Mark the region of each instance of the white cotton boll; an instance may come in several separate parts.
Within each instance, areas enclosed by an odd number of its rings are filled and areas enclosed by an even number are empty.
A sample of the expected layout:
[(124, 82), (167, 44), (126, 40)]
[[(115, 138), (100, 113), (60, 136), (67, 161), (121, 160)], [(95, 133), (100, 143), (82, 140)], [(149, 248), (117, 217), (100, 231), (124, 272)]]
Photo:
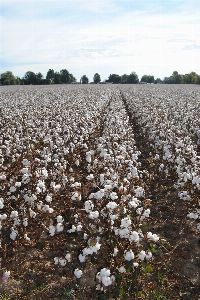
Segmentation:
[(62, 258), (59, 258), (59, 261), (60, 265), (64, 267), (66, 264), (66, 260)]
[(51, 236), (54, 236), (55, 232), (55, 227), (52, 225), (50, 225), (49, 228), (49, 232)]
[(143, 214), (145, 217), (149, 217), (150, 213), (150, 209), (146, 209)]
[(24, 166), (29, 166), (30, 165), (30, 161), (26, 160), (28, 159), (24, 159), (23, 158), (22, 163)]
[(23, 221), (24, 228), (25, 227), (29, 226), (28, 225), (28, 218), (24, 218)]
[(0, 198), (0, 209), (3, 209), (4, 205), (4, 201), (3, 198)]
[(12, 211), (10, 215), (10, 218), (17, 218), (18, 216), (18, 212), (16, 211)]
[(99, 212), (97, 211), (93, 211), (95, 212), (90, 212), (89, 215), (90, 220), (91, 219), (95, 219), (99, 217)]
[(122, 219), (121, 222), (121, 227), (125, 227), (126, 228), (131, 225), (132, 222), (131, 221), (130, 217), (126, 217)]
[(87, 176), (86, 179), (89, 180), (93, 180), (94, 178), (94, 174), (91, 174)]
[(112, 221), (111, 224), (112, 226), (114, 224), (114, 220), (118, 219), (118, 215), (113, 214), (109, 213), (109, 216)]
[(106, 276), (110, 276), (110, 270), (106, 268), (102, 268), (104, 269), (101, 269), (100, 273), (101, 277)]
[(133, 268), (136, 268), (140, 265), (136, 262), (134, 263), (133, 264)]
[(191, 213), (186, 216), (191, 219), (196, 219), (194, 220), (198, 219), (199, 216), (197, 215), (199, 214)]
[(146, 255), (145, 251), (143, 249), (138, 255), (139, 259), (143, 261), (145, 259)]
[(96, 287), (96, 290), (101, 290), (101, 285), (99, 283)]
[(156, 242), (160, 239), (159, 238), (156, 234), (153, 234), (150, 232), (147, 233), (147, 238), (154, 241), (155, 242)]
[(118, 199), (117, 193), (116, 192), (112, 192), (111, 194), (110, 192), (110, 197), (113, 201), (114, 200)]
[(60, 216), (57, 216), (57, 223), (61, 223), (65, 220), (63, 220), (62, 216), (58, 215)]
[(76, 166), (79, 166), (80, 163), (79, 160), (76, 160), (75, 162)]
[(88, 236), (85, 232), (84, 235), (84, 240), (86, 240)]
[(63, 224), (62, 223), (58, 223), (56, 226), (57, 233), (58, 232), (62, 232), (64, 228)]
[(58, 265), (57, 264), (59, 263), (59, 259), (60, 258), (56, 257), (54, 259), (54, 264)]
[(120, 273), (122, 273), (126, 272), (126, 270), (124, 266), (122, 266), (118, 269)]
[(28, 234), (24, 234), (24, 239), (25, 237), (26, 241), (30, 241), (30, 238), (26, 235)]
[(10, 238), (13, 240), (15, 240), (18, 234), (18, 231), (17, 230), (13, 230), (10, 235)]
[(21, 222), (22, 221), (18, 218), (14, 218), (13, 226), (19, 226)]
[(8, 217), (7, 216), (6, 214), (0, 214), (0, 220), (4, 220)]
[(129, 261), (133, 259), (134, 259), (134, 252), (133, 254), (132, 250), (128, 251), (126, 251), (124, 255), (125, 260)]
[(89, 200), (85, 202), (85, 209), (88, 214), (94, 207), (94, 205), (92, 201), (90, 200)]
[(152, 253), (150, 251), (146, 254), (146, 258), (147, 260), (152, 258)]
[(112, 185), (105, 185), (104, 188), (105, 192), (106, 191), (112, 190)]
[(116, 208), (118, 205), (117, 203), (112, 201), (113, 202), (109, 202), (106, 206), (107, 208), (112, 210)]
[(83, 251), (83, 255), (86, 255), (84, 256), (88, 255), (93, 254), (93, 252), (91, 248), (90, 247), (88, 248), (84, 248)]
[(3, 281), (7, 281), (10, 276), (10, 271), (5, 271), (3, 274), (3, 279), (2, 277)]
[(69, 172), (73, 173), (71, 172), (73, 172), (73, 168), (71, 166), (69, 169)]
[(103, 276), (102, 279), (102, 284), (105, 284), (103, 285), (108, 286), (112, 284), (112, 281), (110, 277), (108, 276)]
[(11, 186), (13, 187), (9, 187), (11, 188), (9, 189), (11, 193), (14, 193), (16, 191), (16, 187), (15, 186)]
[(1, 180), (6, 180), (6, 175), (2, 174), (0, 177)]
[(78, 192), (74, 192), (73, 194), (72, 192), (71, 200), (76, 201), (74, 200), (79, 200), (80, 201), (81, 200), (81, 196)]
[(104, 182), (104, 174), (100, 174), (100, 183), (103, 184)]
[(86, 258), (86, 256), (81, 254), (79, 256), (79, 260), (81, 263), (85, 262)]
[(71, 262), (71, 254), (69, 253), (68, 252), (65, 256), (66, 260), (69, 262)]
[(116, 256), (119, 250), (116, 248), (114, 248), (114, 252), (113, 255)]
[(37, 209), (40, 210), (42, 209), (43, 203), (42, 201), (39, 201), (39, 203), (37, 203)]
[(36, 217), (36, 213), (30, 209), (30, 213), (29, 211), (30, 215), (31, 218), (35, 218)]
[(72, 225), (72, 228), (67, 231), (67, 232), (71, 233), (76, 231), (76, 226), (74, 225)]
[(62, 185), (58, 184), (54, 186), (54, 191), (57, 192), (60, 190), (61, 186)]
[(132, 231), (130, 235), (130, 240), (135, 242), (135, 243), (139, 242), (139, 236), (138, 232), (134, 231)]
[(197, 226), (197, 230), (200, 230), (200, 223), (198, 223)]
[(24, 167), (26, 168), (22, 168), (21, 171), (20, 169), (21, 173), (25, 174), (29, 172), (28, 169), (28, 167)]
[(77, 226), (77, 232), (81, 231), (82, 229), (82, 225), (80, 224), (78, 225)]
[(81, 277), (83, 272), (81, 271), (83, 270), (81, 270), (77, 268), (77, 269), (74, 270), (74, 275), (78, 278), (80, 278)]

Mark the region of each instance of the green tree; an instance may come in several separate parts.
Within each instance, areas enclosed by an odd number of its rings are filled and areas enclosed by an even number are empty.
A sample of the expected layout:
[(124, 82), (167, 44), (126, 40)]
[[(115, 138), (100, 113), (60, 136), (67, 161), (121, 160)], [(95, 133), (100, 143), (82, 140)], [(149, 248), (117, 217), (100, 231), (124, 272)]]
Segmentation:
[(12, 73), (11, 71), (7, 71), (7, 72), (1, 74), (0, 76), (0, 80), (2, 85), (13, 85), (17, 84), (18, 81), (17, 81), (15, 77)]
[(154, 83), (155, 79), (154, 81), (154, 76), (148, 75), (143, 75), (141, 79), (141, 82)]
[(128, 83), (133, 84), (135, 84), (139, 82), (139, 80), (138, 75), (134, 72), (132, 72), (129, 76), (129, 78)]
[(94, 83), (96, 83), (96, 84), (100, 82), (101, 80), (101, 78), (99, 74), (97, 73), (95, 73), (93, 79)]
[(127, 84), (129, 80), (129, 75), (125, 74), (121, 76), (121, 83), (123, 84)]
[(54, 77), (54, 81), (52, 81), (56, 84), (58, 84), (62, 83), (61, 80), (61, 74), (59, 72), (55, 72)]
[(62, 69), (60, 72), (61, 78), (61, 82), (64, 83), (70, 83), (71, 81), (71, 79), (69, 71), (65, 69)]
[(120, 76), (116, 74), (110, 74), (108, 80), (108, 82), (114, 82), (112, 83), (117, 84), (121, 82), (121, 76)]
[(84, 74), (81, 78), (81, 80), (80, 80), (82, 84), (88, 84), (89, 80), (87, 76), (85, 75)]
[(42, 84), (43, 76), (40, 72), (38, 73), (36, 73), (35, 77), (36, 75), (36, 84)]
[(53, 69), (49, 69), (46, 75), (46, 79), (50, 80), (50, 82), (53, 82), (55, 75), (55, 73)]
[(74, 75), (70, 73), (70, 84), (72, 82), (76, 82), (76, 78), (73, 76)]
[(34, 72), (30, 71), (29, 71), (25, 73), (24, 78), (24, 82), (26, 85), (31, 84), (36, 84), (36, 76)]
[(155, 83), (155, 84), (159, 84), (163, 82), (162, 81), (160, 78), (156, 78)]

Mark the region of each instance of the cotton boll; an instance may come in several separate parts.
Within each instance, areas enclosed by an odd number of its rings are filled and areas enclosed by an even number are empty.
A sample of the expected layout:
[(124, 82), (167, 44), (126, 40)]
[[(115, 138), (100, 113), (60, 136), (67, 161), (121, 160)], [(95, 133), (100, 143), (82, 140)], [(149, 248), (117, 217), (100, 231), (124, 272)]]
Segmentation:
[(24, 228), (25, 227), (29, 226), (28, 225), (28, 218), (24, 218), (23, 221)]
[(138, 255), (139, 259), (143, 261), (145, 259), (146, 255), (145, 251), (143, 249)]
[(62, 216), (58, 215), (60, 216), (57, 216), (57, 223), (63, 223), (64, 220), (63, 220)]
[(97, 211), (93, 211), (95, 212), (90, 212), (89, 215), (90, 220), (91, 219), (95, 219), (99, 217), (99, 212)]
[(12, 211), (10, 215), (10, 218), (17, 218), (18, 216), (18, 212), (16, 211)]
[(85, 202), (85, 209), (88, 214), (90, 212), (90, 210), (91, 212), (94, 207), (94, 205), (92, 201), (90, 200), (89, 200)]
[(79, 256), (79, 260), (81, 263), (85, 262), (86, 258), (86, 256), (81, 254)]
[(57, 223), (56, 228), (57, 232), (62, 232), (64, 228), (63, 224), (61, 223)]
[(62, 258), (59, 258), (59, 261), (60, 265), (64, 267), (66, 264), (66, 260)]
[(5, 271), (2, 278), (3, 281), (7, 281), (10, 276), (10, 271)]
[(71, 262), (71, 254), (69, 253), (68, 252), (65, 256), (66, 260), (69, 262)]
[(80, 224), (78, 225), (77, 226), (77, 232), (81, 231), (82, 229), (82, 225)]
[(74, 270), (74, 275), (78, 278), (80, 278), (81, 277), (83, 272), (81, 271), (83, 270), (81, 270), (77, 268), (77, 269)]
[(129, 261), (133, 259), (134, 259), (134, 252), (133, 254), (132, 250), (128, 251), (126, 251), (124, 255), (125, 260)]
[(59, 263), (59, 259), (60, 258), (56, 257), (54, 259), (54, 264), (58, 265), (57, 264)]
[(26, 241), (30, 241), (30, 238), (26, 235), (28, 234), (24, 234), (24, 239), (25, 237)]
[(124, 266), (122, 266), (118, 269), (120, 273), (122, 273), (126, 272), (126, 270)]
[(160, 239), (159, 238), (156, 234), (153, 234), (150, 232), (147, 233), (147, 238), (155, 242), (156, 242)]
[(15, 240), (18, 234), (18, 231), (16, 230), (12, 230), (11, 235), (10, 233), (10, 238), (13, 240)]
[(49, 228), (49, 232), (51, 236), (54, 236), (55, 232), (55, 227), (52, 225), (50, 225)]
[(45, 199), (47, 202), (51, 202), (52, 200), (52, 195), (47, 195)]
[(197, 215), (199, 214), (191, 213), (186, 216), (191, 219), (196, 219), (194, 220), (198, 219), (199, 216)]
[(0, 209), (3, 209), (4, 205), (4, 201), (3, 198), (0, 198)]
[(132, 231), (130, 235), (130, 241), (134, 241), (135, 243), (139, 242), (139, 236), (138, 232), (134, 231)]
[(114, 248), (114, 252), (113, 255), (116, 256), (119, 250), (116, 248)]
[(198, 223), (197, 226), (197, 230), (200, 230), (200, 223)]
[(146, 254), (146, 258), (147, 260), (152, 258), (152, 253), (150, 251)]

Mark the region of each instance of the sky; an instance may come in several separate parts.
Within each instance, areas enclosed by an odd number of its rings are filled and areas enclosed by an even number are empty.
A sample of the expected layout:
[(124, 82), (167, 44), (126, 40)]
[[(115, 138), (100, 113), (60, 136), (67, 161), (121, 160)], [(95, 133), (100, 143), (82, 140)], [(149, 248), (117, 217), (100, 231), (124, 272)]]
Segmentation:
[(85, 74), (91, 82), (95, 73), (99, 73), (102, 81), (108, 78), (111, 73), (121, 75), (136, 72), (139, 79), (145, 74), (160, 78), (169, 77), (175, 71), (182, 75), (193, 71), (200, 74), (200, 0), (97, 0), (0, 0), (0, 73), (12, 71), (15, 76), (23, 77), (28, 70), (36, 73), (41, 72), (45, 78), (48, 70), (53, 69), (58, 72), (62, 69), (66, 69), (75, 76), (78, 81)]

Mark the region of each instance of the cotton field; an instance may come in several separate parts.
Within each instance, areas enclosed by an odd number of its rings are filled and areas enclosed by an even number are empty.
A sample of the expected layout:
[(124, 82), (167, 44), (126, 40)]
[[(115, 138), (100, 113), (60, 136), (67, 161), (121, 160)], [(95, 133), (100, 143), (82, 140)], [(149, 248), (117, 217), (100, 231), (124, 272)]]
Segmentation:
[[(9, 86), (0, 88), (0, 214), (1, 244), (0, 248), (1, 270), (0, 292), (17, 299), (106, 299), (116, 299), (128, 297), (132, 299), (161, 299), (152, 297), (158, 288), (155, 283), (151, 285), (159, 263), (164, 259), (164, 252), (172, 253), (172, 245), (164, 234), (159, 234), (153, 225), (155, 211), (157, 204), (150, 185), (155, 181), (162, 179), (162, 183), (168, 180), (168, 186), (175, 190), (175, 199), (185, 210), (185, 223), (192, 228), (194, 236), (198, 236), (200, 211), (200, 86), (146, 85), (115, 85), (111, 86), (87, 85), (67, 85), (55, 86)], [(147, 151), (143, 153), (136, 129), (139, 133)], [(183, 299), (170, 297), (164, 299)]]

